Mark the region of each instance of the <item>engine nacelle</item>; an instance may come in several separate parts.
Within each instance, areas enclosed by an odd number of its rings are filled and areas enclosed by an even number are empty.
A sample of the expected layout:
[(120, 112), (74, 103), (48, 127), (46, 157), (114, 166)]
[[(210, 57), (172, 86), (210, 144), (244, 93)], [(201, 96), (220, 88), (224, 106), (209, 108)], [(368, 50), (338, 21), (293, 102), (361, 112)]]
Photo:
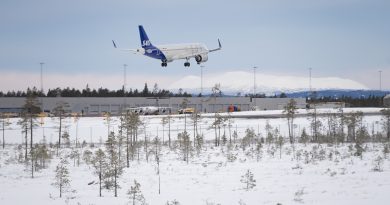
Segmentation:
[(145, 53), (145, 49), (141, 48), (139, 48), (135, 51), (138, 51), (136, 52), (142, 55), (146, 54)]
[(195, 56), (195, 59), (198, 64), (203, 63), (201, 62), (206, 62), (208, 59), (208, 55), (206, 54), (202, 54)]

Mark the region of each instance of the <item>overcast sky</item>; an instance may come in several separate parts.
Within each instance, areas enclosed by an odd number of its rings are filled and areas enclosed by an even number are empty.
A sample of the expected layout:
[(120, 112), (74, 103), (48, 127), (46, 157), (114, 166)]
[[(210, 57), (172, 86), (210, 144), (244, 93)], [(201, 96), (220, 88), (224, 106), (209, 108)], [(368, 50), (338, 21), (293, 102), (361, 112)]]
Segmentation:
[[(162, 68), (158, 60), (123, 52), (113, 49), (111, 39), (115, 40), (120, 48), (138, 48), (140, 43), (137, 25), (143, 24), (153, 44), (203, 42), (210, 48), (218, 47), (217, 39), (220, 38), (223, 48), (221, 52), (211, 53), (205, 67), (205, 74), (237, 70), (251, 72), (252, 66), (257, 66), (260, 73), (285, 75), (308, 76), (308, 67), (313, 68), (313, 77), (340, 77), (355, 80), (373, 89), (379, 89), (379, 70), (382, 70), (382, 88), (390, 90), (390, 1), (386, 0), (261, 0), (232, 1), (226, 0), (198, 0), (194, 1), (176, 0), (114, 0), (108, 1), (87, 0), (1, 0), (0, 8), (0, 90), (18, 89), (33, 85), (39, 86), (39, 62), (44, 62), (44, 84), (46, 88), (60, 86), (80, 87), (88, 84), (98, 87), (120, 88), (122, 84), (123, 63), (128, 65), (128, 83), (130, 87), (142, 87), (144, 81), (152, 84), (156, 82), (163, 87), (186, 75), (200, 75), (199, 67), (193, 60), (190, 68), (184, 68), (182, 60), (168, 64), (168, 68)], [(74, 77), (78, 83), (68, 81)], [(23, 76), (23, 80), (16, 77)]]

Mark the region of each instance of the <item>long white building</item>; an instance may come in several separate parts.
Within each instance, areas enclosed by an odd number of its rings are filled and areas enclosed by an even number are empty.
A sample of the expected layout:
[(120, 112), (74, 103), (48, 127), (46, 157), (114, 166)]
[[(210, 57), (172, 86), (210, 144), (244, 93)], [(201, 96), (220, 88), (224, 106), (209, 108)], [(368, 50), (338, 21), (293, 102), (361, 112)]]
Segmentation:
[[(262, 110), (275, 110), (282, 109), (288, 102), (291, 98), (262, 98), (236, 97), (187, 97), (156, 98), (140, 97), (130, 97), (126, 98), (122, 97), (44, 97), (37, 100), (42, 103), (40, 104), (42, 109), (47, 112), (52, 112), (58, 102), (65, 102), (69, 104), (71, 112), (83, 113), (85, 115), (99, 115), (105, 112), (109, 112), (113, 114), (118, 114), (123, 108), (136, 107), (152, 106), (171, 107), (174, 114), (177, 110), (181, 108), (184, 101), (187, 101), (187, 106), (195, 109), (199, 112), (226, 112), (229, 106), (233, 105), (237, 107), (242, 111), (246, 111), (255, 109)], [(25, 102), (25, 98), (21, 97), (0, 97), (0, 112), (20, 112)], [(306, 108), (306, 102), (305, 98), (293, 98), (297, 103), (297, 108)]]

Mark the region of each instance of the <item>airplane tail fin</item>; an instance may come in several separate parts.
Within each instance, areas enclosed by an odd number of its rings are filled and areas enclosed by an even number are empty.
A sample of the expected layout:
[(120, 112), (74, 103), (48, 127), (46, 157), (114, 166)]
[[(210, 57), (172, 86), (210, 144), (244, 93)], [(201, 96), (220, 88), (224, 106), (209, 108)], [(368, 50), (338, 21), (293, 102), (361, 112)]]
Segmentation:
[(141, 44), (142, 48), (147, 48), (151, 46), (153, 46), (150, 41), (142, 25), (139, 25), (139, 29)]

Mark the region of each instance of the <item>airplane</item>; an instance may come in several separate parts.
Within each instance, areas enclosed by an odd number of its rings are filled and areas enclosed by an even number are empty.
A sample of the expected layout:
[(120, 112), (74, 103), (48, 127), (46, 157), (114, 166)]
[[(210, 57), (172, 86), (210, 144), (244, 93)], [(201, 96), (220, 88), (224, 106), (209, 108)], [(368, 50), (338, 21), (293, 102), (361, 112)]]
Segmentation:
[(131, 112), (133, 112), (140, 115), (152, 115), (167, 114), (171, 113), (171, 108), (169, 107), (162, 107), (152, 106), (148, 106), (146, 107), (142, 107), (128, 108), (127, 110)]
[[(121, 50), (134, 52), (135, 54), (139, 54), (147, 56), (153, 58), (161, 60), (161, 66), (166, 67), (168, 62), (171, 62), (175, 60), (184, 59), (187, 61), (184, 64), (185, 67), (190, 67), (189, 59), (194, 58), (198, 65), (199, 64), (208, 61), (208, 53), (216, 51), (221, 50), (222, 47), (219, 38), (218, 41), (219, 47), (215, 49), (208, 49), (204, 44), (198, 43), (181, 44), (163, 45), (158, 45), (154, 46), (149, 39), (142, 25), (139, 25), (139, 31), (141, 43), (142, 48), (134, 49), (123, 49)], [(113, 39), (112, 41), (114, 48), (118, 48), (116, 44)]]

